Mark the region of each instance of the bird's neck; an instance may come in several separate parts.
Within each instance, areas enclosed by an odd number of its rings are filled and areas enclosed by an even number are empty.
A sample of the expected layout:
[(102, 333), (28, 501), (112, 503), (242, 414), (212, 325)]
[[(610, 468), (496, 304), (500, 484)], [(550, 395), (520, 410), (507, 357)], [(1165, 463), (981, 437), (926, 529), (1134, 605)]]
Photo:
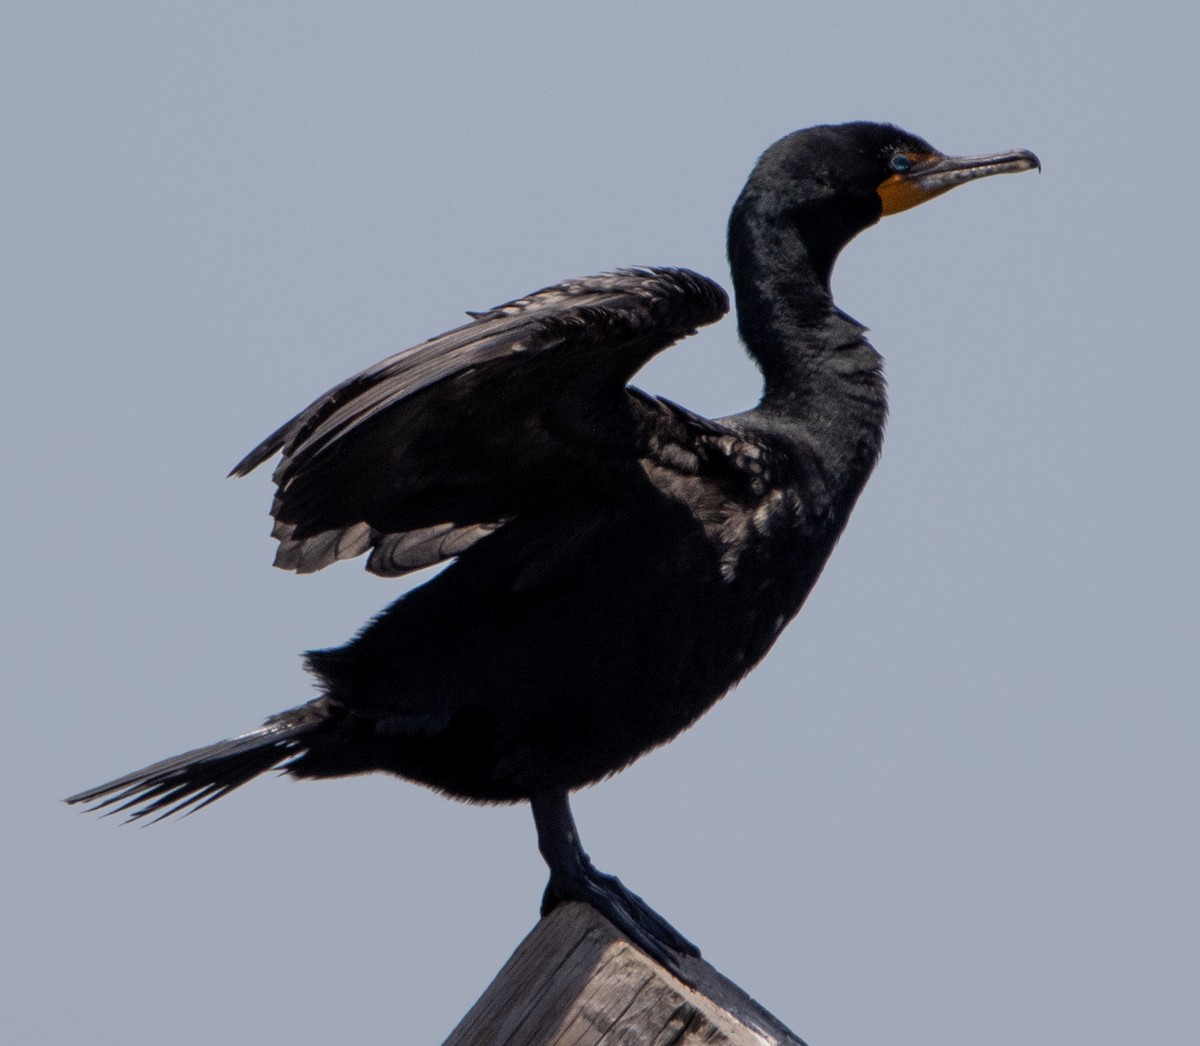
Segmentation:
[(729, 247), (741, 337), (764, 375), (764, 395), (759, 407), (750, 413), (759, 421), (816, 453), (831, 474), (843, 476), (851, 486), (860, 487), (870, 472), (880, 450), (887, 409), (881, 357), (864, 337), (865, 329), (833, 304), (828, 282), (838, 249), (849, 237), (831, 240), (824, 228), (805, 236), (803, 222), (775, 220), (750, 208), (736, 209), (730, 226)]

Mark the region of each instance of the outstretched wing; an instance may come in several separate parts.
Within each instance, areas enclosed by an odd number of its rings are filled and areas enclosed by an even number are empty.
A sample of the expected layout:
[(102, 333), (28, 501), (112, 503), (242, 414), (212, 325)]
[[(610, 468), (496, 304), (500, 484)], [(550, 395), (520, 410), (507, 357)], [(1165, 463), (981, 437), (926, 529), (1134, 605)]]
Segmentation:
[(727, 294), (711, 280), (683, 269), (622, 270), (563, 283), (482, 313), (472, 314), (472, 322), (384, 360), (334, 388), (265, 439), (230, 474), (243, 476), (281, 450), (282, 458), (274, 474), (277, 566), (305, 573), (369, 551), (368, 570), (391, 576), (453, 557), (519, 514), (580, 490), (600, 491), (638, 465), (643, 402), (626, 391), (626, 383), (651, 356), (728, 311)]

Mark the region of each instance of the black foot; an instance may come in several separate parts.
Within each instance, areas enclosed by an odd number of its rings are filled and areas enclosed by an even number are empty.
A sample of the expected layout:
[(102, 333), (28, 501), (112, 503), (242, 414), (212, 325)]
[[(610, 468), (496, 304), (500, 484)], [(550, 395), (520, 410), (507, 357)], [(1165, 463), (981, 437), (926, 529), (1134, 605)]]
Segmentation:
[(674, 972), (678, 970), (678, 955), (699, 957), (699, 949), (681, 934), (638, 896), (626, 888), (616, 876), (600, 873), (587, 858), (579, 874), (569, 878), (552, 876), (543, 896), (541, 913), (544, 917), (563, 901), (578, 901), (588, 904), (602, 915), (633, 943), (662, 965)]
[(544, 894), (541, 909), (543, 917), (564, 901), (576, 901), (588, 904), (608, 920), (634, 944), (672, 972), (679, 974), (678, 956), (699, 956), (699, 950), (615, 877), (597, 871), (581, 846), (570, 810), (566, 793), (549, 793), (536, 796), (531, 803), (538, 832), (540, 849), (550, 869), (550, 881)]

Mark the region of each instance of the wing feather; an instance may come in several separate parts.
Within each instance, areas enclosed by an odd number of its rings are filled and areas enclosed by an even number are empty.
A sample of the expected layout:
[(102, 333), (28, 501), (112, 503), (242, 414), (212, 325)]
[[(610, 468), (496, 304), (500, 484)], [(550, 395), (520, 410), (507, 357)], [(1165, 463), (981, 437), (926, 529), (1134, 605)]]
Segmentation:
[(717, 284), (685, 269), (629, 269), (566, 282), (473, 316), (470, 323), (386, 359), (335, 387), (266, 438), (235, 466), (230, 475), (243, 476), (280, 451), (283, 455), (275, 471), (274, 536), (281, 541), (275, 565), (305, 573), (369, 551), (368, 570), (391, 576), (455, 556), (514, 517), (581, 484), (594, 486), (635, 465), (641, 452), (638, 400), (626, 392), (626, 383), (651, 356), (728, 311), (728, 298)]

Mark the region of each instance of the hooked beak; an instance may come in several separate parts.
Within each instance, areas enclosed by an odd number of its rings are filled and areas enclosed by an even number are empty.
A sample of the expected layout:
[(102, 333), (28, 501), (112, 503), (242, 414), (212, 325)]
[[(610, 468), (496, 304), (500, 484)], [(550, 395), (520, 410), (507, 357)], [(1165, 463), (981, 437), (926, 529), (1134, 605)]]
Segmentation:
[(1033, 168), (1042, 169), (1038, 156), (1027, 150), (1015, 150), (1010, 152), (968, 157), (953, 157), (937, 154), (911, 157), (913, 164), (909, 170), (892, 175), (879, 185), (877, 192), (883, 202), (882, 215), (890, 215), (913, 207), (968, 181), (997, 174), (1022, 172)]

